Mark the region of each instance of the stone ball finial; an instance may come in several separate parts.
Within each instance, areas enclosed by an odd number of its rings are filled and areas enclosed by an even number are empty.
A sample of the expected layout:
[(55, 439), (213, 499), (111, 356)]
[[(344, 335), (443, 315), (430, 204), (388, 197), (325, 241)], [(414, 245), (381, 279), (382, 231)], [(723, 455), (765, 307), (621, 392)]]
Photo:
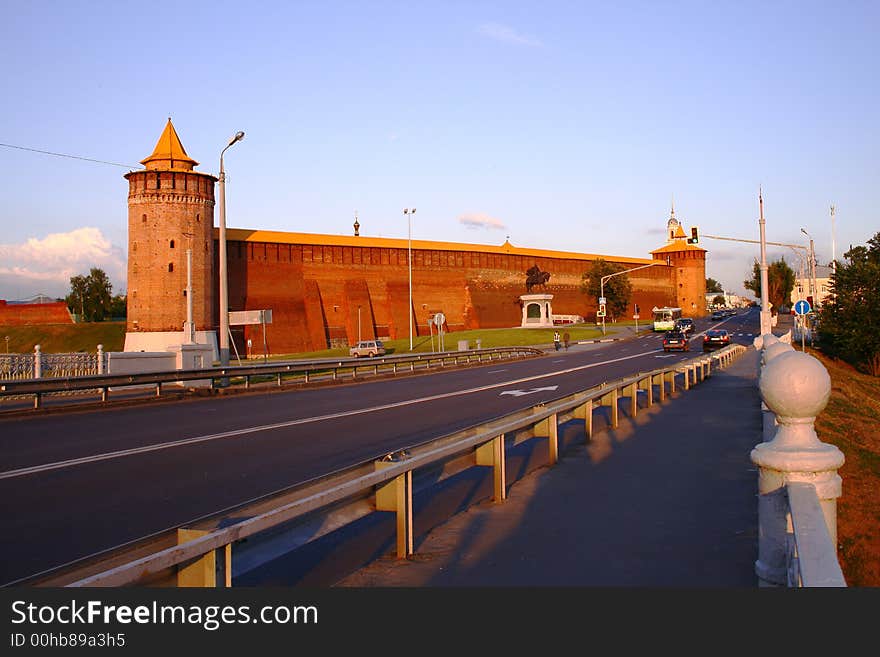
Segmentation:
[(763, 353), (763, 364), (766, 364), (776, 357), (782, 354), (790, 351), (794, 351), (794, 348), (789, 344), (777, 340), (777, 341), (764, 348)]
[(826, 406), (830, 397), (831, 385), (830, 377), (826, 369), (818, 359), (805, 353), (791, 349), (787, 350), (782, 349), (767, 362), (761, 374), (759, 385), (762, 398), (769, 409), (775, 413), (780, 422), (814, 419)]

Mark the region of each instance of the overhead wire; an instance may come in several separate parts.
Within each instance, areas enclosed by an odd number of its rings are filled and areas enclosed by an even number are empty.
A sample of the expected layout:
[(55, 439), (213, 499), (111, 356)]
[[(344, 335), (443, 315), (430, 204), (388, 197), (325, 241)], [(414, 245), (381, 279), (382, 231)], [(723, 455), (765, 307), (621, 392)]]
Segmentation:
[(134, 165), (130, 165), (96, 159), (73, 155), (43, 150), (21, 146), (3, 143), (0, 143), (0, 146), (15, 149), (28, 151), (55, 156), (81, 160), (120, 167), (132, 170), (133, 169), (138, 169), (141, 167)]

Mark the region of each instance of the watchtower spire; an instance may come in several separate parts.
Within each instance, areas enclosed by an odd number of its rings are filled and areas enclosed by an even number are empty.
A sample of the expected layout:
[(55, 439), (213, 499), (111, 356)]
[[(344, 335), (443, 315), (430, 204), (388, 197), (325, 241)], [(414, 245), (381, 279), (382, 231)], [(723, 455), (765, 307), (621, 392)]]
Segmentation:
[(169, 170), (173, 169), (191, 171), (199, 163), (188, 156), (169, 117), (166, 125), (151, 155), (140, 161), (146, 169), (157, 170)]

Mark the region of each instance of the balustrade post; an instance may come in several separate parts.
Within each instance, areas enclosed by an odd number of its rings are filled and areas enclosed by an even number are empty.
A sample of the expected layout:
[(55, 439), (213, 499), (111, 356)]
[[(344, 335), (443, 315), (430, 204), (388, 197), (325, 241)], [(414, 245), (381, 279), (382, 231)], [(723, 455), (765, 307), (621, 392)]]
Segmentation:
[(34, 378), (41, 378), (42, 374), (42, 360), (41, 347), (38, 343), (34, 348)]
[(772, 440), (758, 444), (751, 452), (751, 460), (759, 467), (758, 536), (758, 557), (755, 566), (760, 586), (785, 586), (787, 582), (787, 536), (791, 531), (790, 513), (785, 487), (790, 482), (809, 483), (815, 487), (832, 543), (837, 546), (837, 499), (842, 493), (842, 482), (837, 470), (844, 464), (844, 455), (836, 446), (820, 442), (815, 430), (815, 418), (825, 407), (830, 396), (831, 384), (827, 370), (815, 357), (792, 349), (771, 355), (762, 369), (759, 384), (762, 399), (775, 415), (778, 425)]
[(97, 348), (97, 375), (104, 375), (104, 358), (103, 345), (98, 343)]

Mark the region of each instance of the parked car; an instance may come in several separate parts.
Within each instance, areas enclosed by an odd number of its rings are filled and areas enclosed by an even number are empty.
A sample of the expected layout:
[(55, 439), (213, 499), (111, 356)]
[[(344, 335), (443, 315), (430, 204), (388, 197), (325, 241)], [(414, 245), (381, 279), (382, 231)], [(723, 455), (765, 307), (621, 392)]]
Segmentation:
[(663, 348), (666, 353), (672, 350), (689, 351), (689, 340), (687, 334), (679, 330), (673, 330), (668, 332), (664, 335), (663, 342)]
[(692, 318), (686, 318), (682, 317), (676, 321), (675, 328), (689, 336), (693, 332), (694, 328), (694, 322)]
[(727, 330), (719, 329), (710, 329), (704, 334), (703, 341), (703, 351), (708, 351), (714, 348), (718, 348), (728, 346), (730, 343), (730, 336)]
[(358, 342), (356, 346), (351, 347), (349, 351), (350, 356), (359, 357), (365, 356), (368, 357), (374, 357), (378, 355), (385, 355), (386, 351), (382, 342), (378, 340), (368, 340)]

